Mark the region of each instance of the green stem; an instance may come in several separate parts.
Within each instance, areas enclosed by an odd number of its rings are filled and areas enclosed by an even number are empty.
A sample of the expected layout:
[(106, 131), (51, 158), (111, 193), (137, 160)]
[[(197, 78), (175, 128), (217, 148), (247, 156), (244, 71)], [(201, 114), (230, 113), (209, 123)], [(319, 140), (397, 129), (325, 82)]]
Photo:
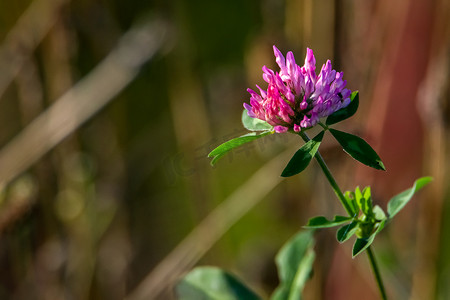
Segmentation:
[[(335, 193), (348, 214), (350, 217), (355, 217), (352, 209), (346, 200), (336, 181), (331, 173), (330, 169), (329, 169), (318, 150), (314, 157), (315, 158), (325, 175)], [(379, 270), (373, 253), (370, 245), (367, 249), (367, 253), (371, 266), (373, 272), (380, 292), (381, 296), (383, 300), (387, 300), (387, 298), (385, 290)], [(304, 132), (300, 132), (299, 134), (306, 143), (311, 139)]]
[[(343, 206), (349, 215), (349, 216), (354, 217), (353, 209), (350, 207), (338, 185), (325, 162), (322, 157), (318, 150), (315, 156), (315, 157), (321, 168), (329, 182), (332, 188)], [(310, 140), (308, 136), (304, 132), (300, 132), (299, 134), (306, 143)]]
[(383, 300), (387, 300), (387, 298), (381, 275), (379, 271), (375, 257), (372, 250), (370, 246), (366, 249), (366, 250), (372, 269), (373, 272), (375, 276), (376, 280), (381, 296), (381, 297)]

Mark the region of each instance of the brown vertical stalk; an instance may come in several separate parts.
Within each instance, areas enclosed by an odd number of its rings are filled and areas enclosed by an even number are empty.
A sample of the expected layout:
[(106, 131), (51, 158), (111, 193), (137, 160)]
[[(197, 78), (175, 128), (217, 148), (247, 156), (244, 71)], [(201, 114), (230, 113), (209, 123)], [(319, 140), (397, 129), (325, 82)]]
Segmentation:
[(68, 1), (64, 0), (41, 0), (37, 1), (31, 1), (30, 5), (22, 15), (9, 33), (0, 47), (0, 64), (2, 67), (2, 72), (0, 72), (0, 94), (1, 96), (14, 78), (21, 69), (24, 63), (53, 26), (57, 19), (59, 10)]
[(444, 1), (436, 1), (432, 45), (427, 72), (419, 91), (421, 113), (424, 123), (424, 160), (425, 164), (424, 172), (433, 176), (434, 180), (432, 185), (424, 191), (424, 200), (420, 204), (420, 212), (417, 225), (418, 232), (416, 250), (417, 262), (413, 278), (412, 299), (438, 299), (437, 283), (438, 277), (438, 265), (444, 196), (446, 192), (446, 184), (445, 175), (448, 171), (447, 167), (446, 154), (448, 150), (446, 142), (448, 133), (445, 129), (445, 110), (443, 106), (448, 104), (448, 80), (450, 73), (450, 27), (448, 3)]
[(192, 195), (192, 198), (186, 197), (180, 200), (185, 201), (182, 205), (186, 204), (186, 207), (191, 207), (194, 202), (195, 215), (193, 219), (205, 216), (211, 203), (208, 193), (210, 190), (210, 178), (201, 172), (196, 172), (200, 162), (206, 162), (206, 160), (195, 159), (203, 155), (206, 159), (206, 150), (197, 151), (201, 147), (211, 139), (210, 127), (204, 95), (202, 89), (202, 84), (206, 83), (201, 81), (199, 75), (200, 74), (195, 65), (195, 54), (197, 53), (196, 44), (190, 33), (189, 29), (192, 25), (192, 20), (187, 19), (189, 16), (184, 6), (181, 2), (177, 7), (176, 12), (178, 14), (177, 23), (178, 33), (180, 40), (184, 47), (175, 49), (169, 61), (169, 74), (172, 74), (168, 87), (171, 113), (179, 153), (183, 155), (185, 166), (181, 177), (187, 182), (187, 187), (190, 191), (185, 194)]
[[(379, 70), (374, 84), (371, 105), (368, 113), (366, 139), (377, 149), (387, 168), (387, 173), (377, 172), (360, 167), (357, 178), (359, 184), (372, 185), (376, 202), (386, 203), (390, 197), (409, 186), (414, 179), (423, 175), (423, 145), (425, 141), (423, 123), (420, 117), (419, 108), (423, 107), (423, 100), (418, 95), (420, 85), (424, 78), (429, 61), (432, 40), (434, 5), (433, 1), (420, 0), (422, 1), (405, 1), (404, 17), (397, 21), (398, 15), (390, 13), (387, 17), (391, 20), (394, 32), (389, 37), (386, 47), (380, 49), (382, 53)], [(394, 253), (398, 253), (402, 249), (409, 249), (414, 233), (414, 214), (419, 212), (411, 210), (419, 203), (414, 201), (402, 214), (398, 215), (390, 228), (390, 234), (393, 238), (392, 243)], [(400, 263), (404, 263), (409, 258), (414, 256), (413, 251), (402, 251), (403, 255), (399, 255)], [(385, 7), (391, 7), (392, 2), (384, 2)], [(421, 299), (433, 299), (426, 296)], [(415, 284), (414, 289), (419, 288)], [(425, 213), (421, 210), (419, 214)]]

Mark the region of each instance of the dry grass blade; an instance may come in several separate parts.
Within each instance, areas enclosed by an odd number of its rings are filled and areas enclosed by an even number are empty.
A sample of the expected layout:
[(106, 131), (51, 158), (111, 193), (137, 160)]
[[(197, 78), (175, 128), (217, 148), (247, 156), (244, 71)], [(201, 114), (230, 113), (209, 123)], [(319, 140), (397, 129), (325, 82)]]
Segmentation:
[(147, 275), (134, 291), (132, 291), (126, 299), (128, 300), (149, 299), (155, 299), (165, 290), (173, 285), (181, 274), (185, 272), (197, 262), (226, 232), (235, 223), (260, 201), (265, 196), (283, 180), (278, 174), (291, 154), (292, 154), (292, 148), (275, 157), (261, 168), (247, 181), (235, 191), (221, 204), (213, 211), (164, 259), (155, 268), (152, 272)]
[(126, 33), (120, 40), (118, 45), (95, 69), (55, 102), (49, 109), (42, 113), (8, 144), (0, 152), (0, 184), (7, 184), (13, 179), (27, 169), (47, 152), (55, 146), (108, 103), (125, 87), (134, 79), (138, 72), (140, 67), (160, 49), (166, 36), (167, 26), (162, 21), (148, 21)]
[(0, 48), (0, 65), (2, 69), (0, 73), (0, 96), (5, 90), (15, 77), (22, 67), (24, 63), (33, 52), (38, 45), (47, 34), (58, 18), (58, 13), (63, 5), (67, 3), (67, 0), (42, 0), (38, 1), (32, 1), (28, 9), (24, 12), (15, 25), (8, 34)]

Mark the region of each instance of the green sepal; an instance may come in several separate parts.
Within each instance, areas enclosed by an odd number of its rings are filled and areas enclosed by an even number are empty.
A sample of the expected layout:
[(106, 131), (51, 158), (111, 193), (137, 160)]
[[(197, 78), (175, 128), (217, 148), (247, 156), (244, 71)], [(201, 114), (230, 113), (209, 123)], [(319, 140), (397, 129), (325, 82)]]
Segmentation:
[(414, 182), (414, 183), (413, 187), (402, 192), (393, 197), (389, 202), (387, 206), (387, 211), (389, 215), (389, 218), (393, 218), (411, 199), (415, 193), (427, 184), (432, 181), (432, 177), (423, 177), (418, 179)]
[(317, 152), (324, 135), (324, 131), (321, 132), (302, 146), (293, 156), (283, 171), (281, 175), (283, 177), (289, 177), (297, 174), (303, 171), (309, 164), (314, 156)]
[(188, 273), (176, 286), (175, 291), (179, 300), (195, 300), (199, 299), (210, 300), (237, 299), (262, 300), (261, 298), (247, 287), (235, 277), (224, 271), (218, 268), (212, 267), (197, 267)]
[(349, 105), (335, 112), (329, 116), (326, 120), (326, 126), (331, 125), (342, 121), (349, 118), (355, 114), (358, 108), (359, 104), (359, 93), (358, 91), (354, 91), (351, 95), (351, 101)]
[(244, 109), (241, 120), (242, 120), (243, 126), (247, 129), (251, 131), (271, 131), (273, 130), (273, 126), (262, 120), (255, 118), (253, 118), (248, 115), (248, 110)]
[(380, 158), (373, 148), (364, 140), (358, 136), (347, 133), (330, 128), (329, 130), (335, 138), (347, 153), (356, 160), (370, 167), (380, 170), (386, 170), (384, 165)]
[(273, 134), (273, 131), (267, 131), (260, 133), (256, 132), (252, 132), (228, 141), (222, 144), (209, 153), (208, 156), (212, 158), (211, 163), (211, 165), (214, 165), (220, 158), (233, 149), (242, 145), (246, 143), (251, 142), (264, 136), (271, 134)]
[(376, 235), (383, 229), (386, 221), (384, 220), (377, 224), (377, 228), (374, 233), (373, 233), (367, 238), (360, 238), (356, 239), (356, 240), (353, 247), (352, 254), (353, 258), (360, 254), (361, 253), (365, 250), (372, 244), (374, 240)]
[(305, 231), (299, 233), (286, 243), (278, 253), (276, 257), (276, 263), (278, 270), (280, 283), (270, 298), (272, 300), (297, 300), (302, 299), (301, 295), (304, 287), (311, 274), (314, 260), (315, 258), (315, 253), (313, 249), (314, 245), (313, 231)]
[(353, 219), (352, 217), (348, 217), (336, 215), (333, 220), (329, 220), (322, 216), (314, 217), (310, 219), (309, 220), (306, 226), (303, 227), (307, 228), (328, 228), (338, 226), (348, 222), (352, 220)]
[(346, 241), (352, 236), (354, 235), (358, 228), (358, 222), (356, 221), (354, 221), (350, 223), (343, 226), (337, 230), (337, 240), (341, 243), (345, 242)]

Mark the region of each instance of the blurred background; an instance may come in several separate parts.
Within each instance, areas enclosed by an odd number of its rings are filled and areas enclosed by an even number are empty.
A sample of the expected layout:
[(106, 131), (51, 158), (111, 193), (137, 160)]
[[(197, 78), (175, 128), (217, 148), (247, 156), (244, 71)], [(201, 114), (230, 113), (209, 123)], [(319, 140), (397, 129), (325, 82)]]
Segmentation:
[[(412, 185), (415, 178), (429, 174), (435, 178), (378, 237), (374, 246), (390, 299), (450, 299), (450, 207), (448, 179), (449, 165), (449, 136), (450, 2), (445, 0), (374, 1), (299, 0), (223, 1), (18, 0), (0, 2), (0, 271), (0, 299), (174, 299), (173, 288), (178, 279), (196, 265), (221, 266), (245, 281), (259, 294), (268, 296), (278, 284), (274, 258), (279, 248), (313, 216), (345, 214), (314, 162), (302, 174), (283, 180), (279, 176), (290, 157), (302, 143), (298, 137), (284, 134), (270, 136), (233, 151), (211, 168), (207, 154), (220, 143), (245, 133), (240, 121), (243, 102), (249, 99), (246, 88), (263, 85), (261, 66), (276, 67), (271, 46), (275, 44), (284, 54), (291, 49), (301, 66), (308, 46), (315, 52), (318, 68), (329, 58), (335, 69), (344, 71), (349, 89), (360, 91), (360, 109), (356, 115), (337, 127), (365, 138), (381, 156), (388, 171), (372, 171), (347, 157), (328, 134), (320, 150), (343, 190), (371, 185), (375, 202), (384, 208), (389, 198)], [(378, 293), (365, 255), (351, 259), (351, 243), (338, 245), (334, 230), (317, 231), (315, 272), (305, 291), (305, 299), (378, 299)]]

